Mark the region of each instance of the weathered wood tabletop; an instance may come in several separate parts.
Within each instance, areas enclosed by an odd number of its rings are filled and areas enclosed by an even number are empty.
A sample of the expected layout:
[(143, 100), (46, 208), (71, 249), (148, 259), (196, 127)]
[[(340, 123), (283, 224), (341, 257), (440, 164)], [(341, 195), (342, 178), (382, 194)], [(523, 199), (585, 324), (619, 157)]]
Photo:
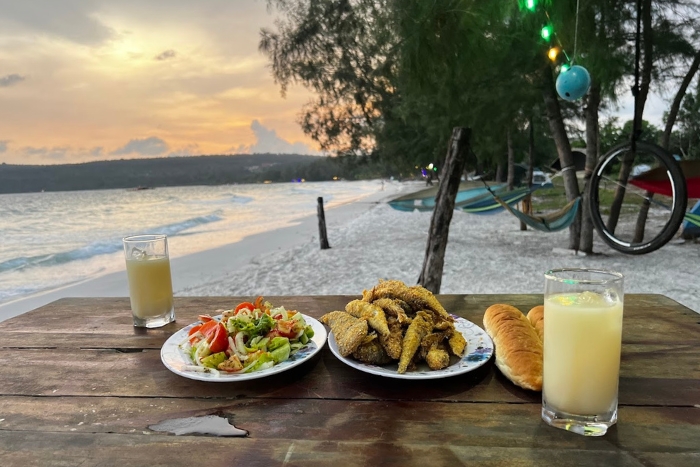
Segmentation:
[[(310, 361), (278, 375), (242, 383), (210, 383), (194, 381), (173, 374), (161, 364), (159, 350), (169, 336), (204, 313), (235, 305), (244, 298), (176, 298), (177, 322), (156, 330), (133, 329), (128, 298), (66, 298), (0, 324), (0, 466), (51, 466), (214, 465), (269, 466), (372, 465), (431, 466), (435, 465), (538, 466), (545, 465), (700, 466), (700, 315), (663, 296), (627, 294), (625, 306), (618, 423), (603, 438), (587, 438), (547, 426), (540, 420), (541, 394), (522, 390), (506, 380), (490, 362), (474, 372), (449, 378), (422, 382), (388, 379), (360, 372), (338, 361), (326, 347)], [(226, 417), (233, 425), (251, 432), (248, 438), (225, 438), (209, 436), (177, 436), (148, 429), (163, 420), (212, 414)], [(510, 303), (525, 311), (542, 302), (542, 295), (440, 295), (447, 310), (482, 326), (483, 311), (493, 303)], [(266, 297), (272, 302), (318, 317), (356, 298), (350, 296)]]

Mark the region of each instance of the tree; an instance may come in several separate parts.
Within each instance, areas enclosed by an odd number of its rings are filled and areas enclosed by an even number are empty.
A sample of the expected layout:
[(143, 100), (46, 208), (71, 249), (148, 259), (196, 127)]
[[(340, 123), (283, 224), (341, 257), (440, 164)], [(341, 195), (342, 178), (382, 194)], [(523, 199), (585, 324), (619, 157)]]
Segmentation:
[(396, 67), (393, 50), (398, 40), (389, 21), (389, 0), (268, 0), (269, 5), (278, 8), (285, 16), (276, 22), (277, 31), (262, 29), (259, 47), (270, 59), (273, 76), (284, 93), (291, 84), (298, 83), (314, 91), (317, 97), (305, 106), (299, 119), (302, 129), (329, 152), (363, 154), (371, 153), (374, 147), (377, 128), (393, 105)]

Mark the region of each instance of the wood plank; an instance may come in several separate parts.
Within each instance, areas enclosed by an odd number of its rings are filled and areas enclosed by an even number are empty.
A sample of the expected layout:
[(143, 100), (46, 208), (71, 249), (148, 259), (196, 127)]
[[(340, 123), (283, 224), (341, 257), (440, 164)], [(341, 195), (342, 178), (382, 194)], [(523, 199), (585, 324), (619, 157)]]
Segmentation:
[[(409, 381), (388, 379), (360, 372), (342, 363), (326, 348), (309, 362), (281, 374), (258, 380), (236, 383), (213, 383), (194, 381), (173, 374), (163, 366), (158, 349), (124, 353), (111, 350), (37, 349), (6, 349), (0, 352), (0, 395), (85, 395), (175, 397), (229, 397), (233, 396), (306, 398), (444, 400), (490, 402), (540, 402), (540, 394), (520, 389), (504, 378), (491, 362), (473, 372), (441, 380), (438, 385), (433, 381)], [(642, 358), (624, 350), (620, 384), (620, 403), (628, 405), (692, 406), (700, 401), (700, 348), (677, 347)]]
[(371, 443), (377, 440), (415, 445), (439, 441), (446, 444), (497, 447), (549, 447), (555, 449), (572, 449), (625, 450), (643, 452), (700, 453), (700, 408), (624, 407), (620, 409), (620, 421), (602, 440), (576, 435), (547, 426), (540, 419), (540, 404), (490, 404), (389, 401), (351, 401), (308, 399), (287, 400), (283, 399), (230, 400), (93, 397), (5, 397), (0, 400), (0, 411), (4, 419), (0, 424), (3, 431), (130, 434), (147, 432), (151, 436), (170, 436), (166, 433), (152, 431), (149, 427), (165, 420), (210, 415), (222, 416), (238, 427), (249, 431), (251, 439), (303, 439), (321, 441), (350, 441)]
[[(658, 408), (622, 408), (619, 422), (603, 439), (582, 437), (546, 426), (539, 418), (540, 405), (436, 403), (302, 400), (288, 401), (280, 399), (228, 402), (224, 405), (210, 400), (130, 398), (3, 398), (0, 407), (4, 417), (0, 439), (0, 465), (49, 465), (80, 465), (118, 465), (185, 465), (196, 459), (240, 465), (278, 465), (286, 460), (289, 465), (327, 465), (331, 461), (346, 465), (438, 465), (470, 461), (485, 465), (565, 465), (573, 459), (580, 465), (691, 465), (699, 459), (700, 409)], [(165, 419), (213, 414), (228, 417), (237, 426), (250, 431), (250, 437), (224, 439), (207, 436), (174, 436), (153, 432), (147, 427)]]
[(208, 465), (238, 465), (252, 467), (286, 466), (293, 467), (357, 466), (368, 465), (419, 467), (438, 465), (478, 465), (482, 467), (531, 467), (573, 465), (581, 467), (617, 466), (626, 467), (642, 467), (663, 466), (686, 467), (696, 466), (700, 458), (696, 453), (643, 453), (590, 449), (584, 450), (572, 449), (493, 447), (484, 447), (468, 445), (449, 445), (433, 439), (430, 443), (410, 445), (399, 441), (390, 442), (378, 440), (370, 444), (350, 441), (311, 441), (303, 439), (287, 440), (269, 439), (261, 440), (191, 437), (158, 437), (138, 435), (8, 432), (0, 440), (0, 464), (7, 467), (42, 467), (49, 465), (56, 467), (81, 467), (184, 466), (189, 467), (204, 462)]

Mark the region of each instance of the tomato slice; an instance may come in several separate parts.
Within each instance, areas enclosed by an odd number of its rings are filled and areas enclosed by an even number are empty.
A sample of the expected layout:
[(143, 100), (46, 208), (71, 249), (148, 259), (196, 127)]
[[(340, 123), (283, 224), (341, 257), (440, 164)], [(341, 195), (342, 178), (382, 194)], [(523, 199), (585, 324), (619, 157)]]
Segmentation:
[(248, 302), (242, 302), (235, 308), (234, 313), (234, 314), (238, 314), (238, 312), (244, 309), (248, 309), (248, 310), (252, 311), (256, 308), (255, 307), (252, 303)]
[(210, 347), (211, 353), (216, 353), (224, 351), (228, 348), (228, 334), (225, 326), (216, 320), (212, 320), (203, 324), (199, 330), (203, 335)]
[(225, 351), (229, 345), (228, 338), (228, 334), (226, 329), (223, 325), (219, 323), (215, 328), (214, 332), (210, 336), (212, 337), (207, 341), (209, 341), (210, 349), (212, 353), (216, 353)]
[(208, 315), (198, 315), (198, 319), (203, 323), (206, 323), (215, 319)]

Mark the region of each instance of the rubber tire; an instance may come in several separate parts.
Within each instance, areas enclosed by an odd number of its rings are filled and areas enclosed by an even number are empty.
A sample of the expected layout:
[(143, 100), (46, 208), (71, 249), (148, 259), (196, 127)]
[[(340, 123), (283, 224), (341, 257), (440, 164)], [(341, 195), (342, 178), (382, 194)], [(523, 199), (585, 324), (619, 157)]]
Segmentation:
[(685, 177), (678, 163), (666, 150), (654, 144), (640, 142), (636, 143), (637, 148), (645, 152), (654, 154), (661, 163), (665, 166), (669, 173), (676, 193), (671, 209), (671, 215), (668, 222), (655, 238), (643, 243), (633, 244), (616, 238), (606, 227), (599, 210), (598, 188), (601, 181), (600, 173), (605, 166), (622, 152), (632, 149), (630, 142), (616, 146), (600, 158), (589, 182), (590, 184), (586, 200), (589, 204), (589, 210), (594, 227), (604, 242), (612, 248), (625, 254), (638, 255), (649, 253), (659, 249), (674, 237), (683, 220), (687, 205), (687, 189)]

